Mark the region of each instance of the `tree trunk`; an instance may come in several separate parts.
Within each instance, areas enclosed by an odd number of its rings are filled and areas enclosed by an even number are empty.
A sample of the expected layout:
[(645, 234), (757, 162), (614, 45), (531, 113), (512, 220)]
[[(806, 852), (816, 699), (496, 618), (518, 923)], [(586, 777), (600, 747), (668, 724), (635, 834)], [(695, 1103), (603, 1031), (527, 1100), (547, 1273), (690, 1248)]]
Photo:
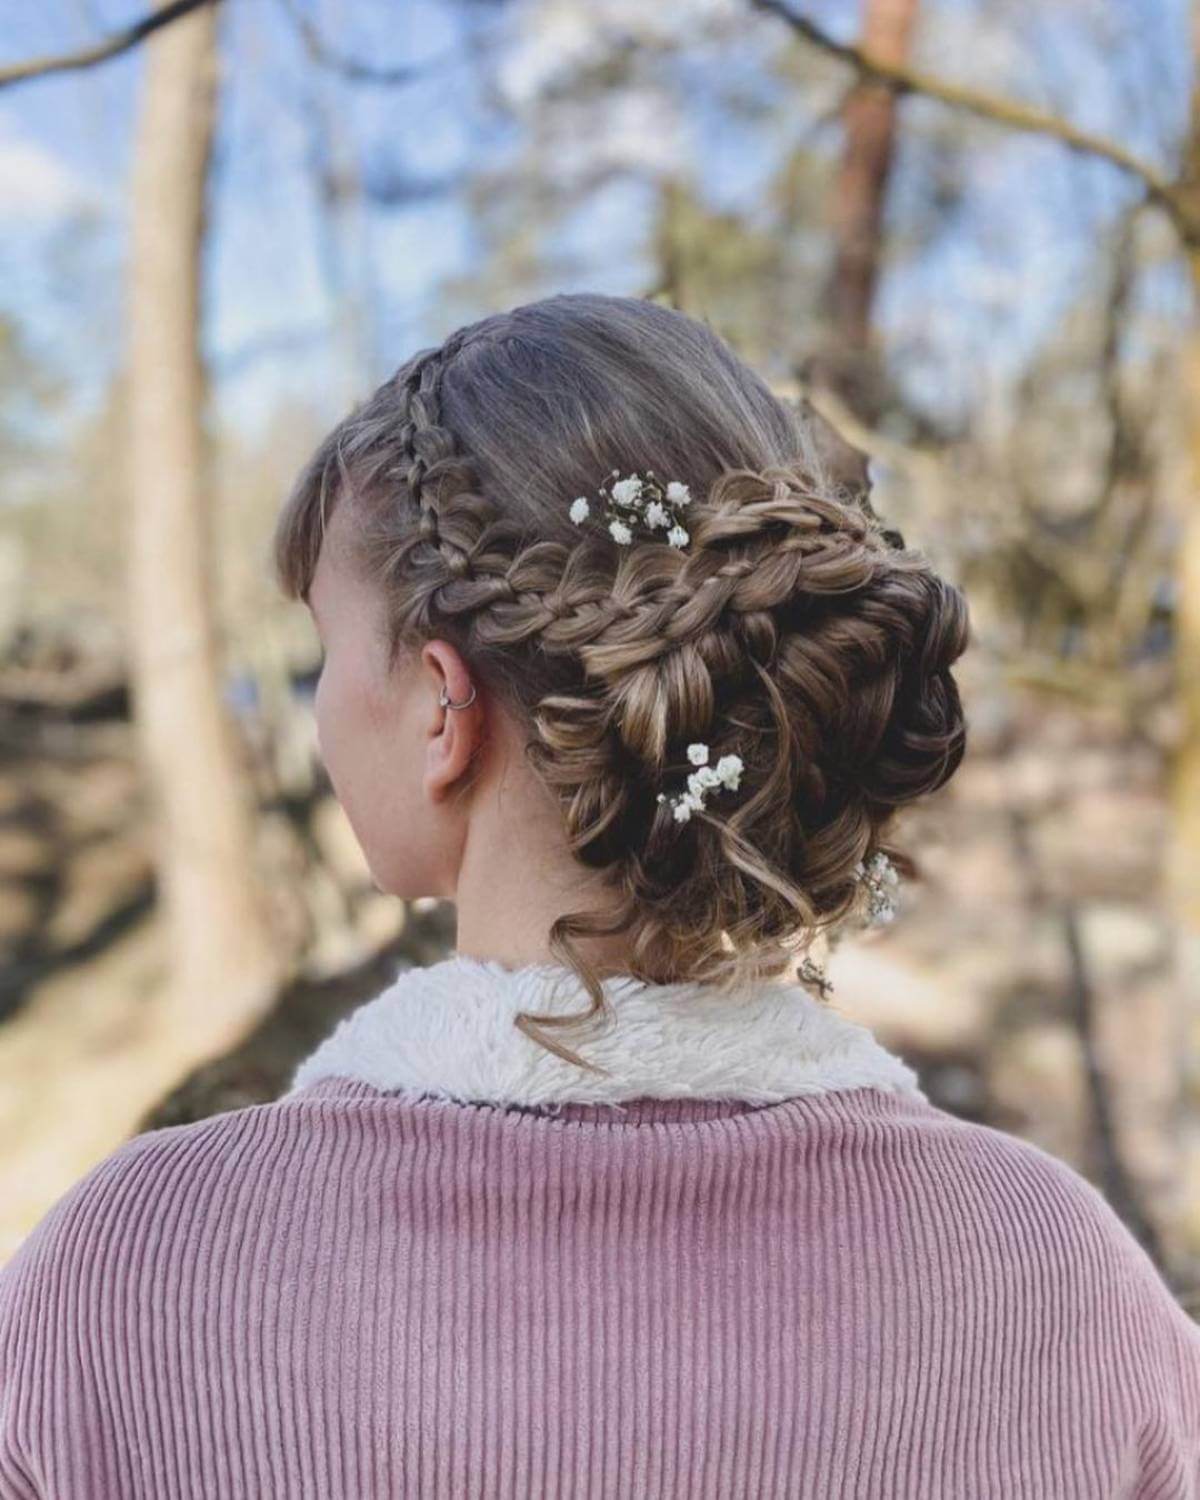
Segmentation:
[[(827, 296), (829, 326), (826, 347), (813, 362), (811, 375), (832, 387), (860, 418), (873, 425), (884, 402), (872, 342), (873, 309), (879, 272), (884, 207), (894, 151), (898, 100), (892, 89), (862, 81), (848, 94), (843, 111), (845, 142), (831, 190), (831, 213), (835, 246), (834, 263)], [(867, 0), (861, 44), (868, 54), (897, 65), (906, 61), (917, 19), (919, 0)]]
[[(1181, 1177), (1183, 1231), (1188, 1253), (1200, 1263), (1200, 1125), (1195, 1116), (1200, 1094), (1200, 333), (1193, 329), (1183, 364), (1190, 482), (1181, 521), (1175, 585), (1175, 640), (1176, 690), (1180, 719), (1180, 735), (1171, 767), (1169, 837), (1167, 872), (1176, 939), (1176, 969), (1180, 1017), (1179, 1052), (1183, 1083), (1182, 1108), (1184, 1167)], [(1193, 251), (1190, 260), (1195, 301), (1200, 307), (1200, 252)], [(1193, 135), (1200, 140), (1200, 115), (1194, 110)]]
[[(1166, 868), (1167, 892), (1174, 919), (1178, 1014), (1177, 1043), (1181, 1079), (1179, 1143), (1183, 1165), (1178, 1177), (1181, 1250), (1200, 1265), (1200, 1120), (1196, 1119), (1200, 1092), (1200, 331), (1194, 318), (1183, 356), (1181, 387), (1188, 479), (1180, 523), (1175, 575), (1174, 655), (1180, 734), (1170, 770), (1168, 841)], [(1179, 185), (1187, 194), (1193, 213), (1200, 209), (1200, 75), (1194, 75), (1188, 136), (1184, 144)], [(1200, 248), (1192, 246), (1188, 258), (1195, 311), (1200, 308)], [(1192, 19), (1193, 58), (1200, 63), (1200, 3), (1194, 4)]]
[(167, 950), (168, 994), (161, 1016), (169, 1039), (197, 1060), (234, 1046), (269, 1006), (281, 979), (281, 965), (254, 866), (254, 816), (235, 729), (223, 701), (212, 580), (212, 495), (206, 472), (203, 412), (205, 384), (200, 351), (200, 280), (217, 65), (215, 8), (206, 6), (154, 35), (146, 44), (145, 75), (134, 150), (128, 303), (129, 497), (129, 630), (135, 719), (158, 831), (155, 858)]

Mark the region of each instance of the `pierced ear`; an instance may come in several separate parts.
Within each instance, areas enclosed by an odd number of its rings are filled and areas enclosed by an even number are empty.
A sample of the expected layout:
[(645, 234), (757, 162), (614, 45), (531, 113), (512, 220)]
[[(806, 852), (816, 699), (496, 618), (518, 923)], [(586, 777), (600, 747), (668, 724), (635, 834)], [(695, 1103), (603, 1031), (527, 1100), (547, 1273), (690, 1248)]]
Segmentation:
[[(474, 730), (469, 731), (462, 709), (475, 702), (478, 696), (476, 687), (473, 681), (460, 700), (452, 700), (447, 682), (439, 684), (437, 703), (442, 713), (437, 727), (426, 748), (426, 753), (436, 755), (441, 767), (435, 778), (437, 784), (434, 789), (435, 800), (455, 799), (463, 796), (475, 778), (473, 768), (480, 752), (481, 738)], [(463, 733), (453, 738), (453, 750), (446, 739), (456, 718), (461, 721), (457, 726)], [(433, 750), (433, 739), (438, 741), (440, 748)], [(452, 771), (447, 768), (452, 761), (457, 767)], [(464, 754), (462, 747), (470, 745)]]

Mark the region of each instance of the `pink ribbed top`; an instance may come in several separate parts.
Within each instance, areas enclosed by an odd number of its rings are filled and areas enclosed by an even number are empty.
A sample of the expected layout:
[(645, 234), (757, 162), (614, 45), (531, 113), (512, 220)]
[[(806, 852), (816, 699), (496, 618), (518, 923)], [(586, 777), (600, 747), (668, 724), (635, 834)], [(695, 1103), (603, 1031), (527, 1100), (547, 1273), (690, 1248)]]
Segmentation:
[(0, 1274), (0, 1497), (66, 1500), (362, 1500), (366, 1497), (759, 1500), (785, 1496), (885, 1500), (1200, 1500), (1200, 1333), (1101, 1195), (1064, 1163), (1002, 1131), (958, 1121), (903, 1084), (820, 1088), (771, 1102), (640, 1097), (619, 1103), (478, 1103), (385, 1090), (359, 1077), (311, 1072), (283, 1099), (134, 1137), (61, 1198)]

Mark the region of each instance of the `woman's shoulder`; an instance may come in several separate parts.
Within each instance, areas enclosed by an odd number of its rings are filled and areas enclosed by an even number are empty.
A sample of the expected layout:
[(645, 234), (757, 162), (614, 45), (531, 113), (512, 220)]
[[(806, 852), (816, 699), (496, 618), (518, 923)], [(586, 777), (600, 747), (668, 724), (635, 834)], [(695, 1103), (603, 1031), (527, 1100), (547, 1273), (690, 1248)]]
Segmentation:
[(1146, 1472), (1187, 1472), (1190, 1484), (1200, 1485), (1200, 1326), (1182, 1305), (1165, 1274), (1101, 1190), (1076, 1167), (1029, 1140), (993, 1126), (950, 1119), (934, 1124), (934, 1134), (953, 1145), (953, 1170), (939, 1175), (946, 1193), (945, 1218), (960, 1239), (977, 1239), (994, 1306), (1007, 1301), (1013, 1317), (1045, 1361), (1060, 1357), (1070, 1368), (1087, 1369), (1094, 1384), (1111, 1392), (1112, 1406), (1139, 1411), (1139, 1453)]
[(287, 1131), (288, 1111), (277, 1102), (230, 1110), (196, 1121), (144, 1131), (125, 1141), (83, 1174), (51, 1205), (0, 1269), (0, 1493), (7, 1478), (34, 1491), (20, 1457), (40, 1431), (38, 1412), (49, 1409), (61, 1384), (90, 1369), (95, 1344), (110, 1349), (145, 1329), (158, 1329), (163, 1309), (180, 1297), (180, 1274), (218, 1245), (224, 1257), (248, 1226), (262, 1221), (253, 1195), (244, 1197), (245, 1184), (257, 1182), (279, 1157), (278, 1143)]
[(133, 1276), (166, 1243), (188, 1238), (207, 1249), (239, 1233), (244, 1219), (293, 1202), (305, 1192), (316, 1196), (357, 1148), (354, 1102), (319, 1089), (221, 1111), (197, 1120), (157, 1127), (132, 1136), (91, 1167), (56, 1199), (0, 1269), (0, 1334), (16, 1300), (49, 1296), (68, 1287), (75, 1302), (92, 1293), (102, 1294), (106, 1278)]
[(941, 1235), (964, 1259), (983, 1266), (998, 1287), (1018, 1287), (1031, 1314), (1040, 1307), (1063, 1338), (1094, 1332), (1099, 1342), (1139, 1351), (1151, 1362), (1164, 1358), (1175, 1376), (1180, 1374), (1200, 1433), (1200, 1326), (1184, 1309), (1155, 1260), (1097, 1185), (1075, 1166), (1031, 1140), (994, 1125), (961, 1119), (934, 1105), (910, 1110), (897, 1125), (906, 1141), (902, 1159), (921, 1185), (914, 1190), (937, 1209)]
[(279, 1111), (278, 1103), (252, 1105), (206, 1117), (202, 1120), (157, 1128), (132, 1136), (91, 1167), (56, 1199), (0, 1269), (0, 1325), (17, 1300), (30, 1295), (45, 1296), (50, 1283), (73, 1288), (76, 1295), (92, 1281), (96, 1267), (141, 1240), (162, 1233), (164, 1222), (178, 1216), (185, 1201), (205, 1195), (218, 1196), (238, 1177), (270, 1117)]
[(896, 1115), (897, 1139), (907, 1168), (943, 1194), (947, 1214), (965, 1213), (985, 1219), (991, 1232), (1014, 1244), (1021, 1237), (1064, 1244), (1082, 1230), (1093, 1249), (1103, 1245), (1138, 1268), (1154, 1264), (1099, 1187), (1076, 1166), (1030, 1139), (1000, 1126), (960, 1117), (925, 1100)]

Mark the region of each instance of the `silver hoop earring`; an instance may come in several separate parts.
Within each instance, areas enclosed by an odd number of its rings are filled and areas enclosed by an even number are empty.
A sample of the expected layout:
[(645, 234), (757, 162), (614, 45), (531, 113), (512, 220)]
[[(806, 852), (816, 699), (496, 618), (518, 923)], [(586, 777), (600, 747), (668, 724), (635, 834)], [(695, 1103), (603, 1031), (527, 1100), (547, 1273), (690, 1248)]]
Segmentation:
[(441, 688), (439, 700), (440, 706), (447, 707), (454, 709), (459, 709), (467, 707), (475, 700), (476, 694), (476, 689), (472, 683), (470, 696), (461, 703), (454, 703), (450, 701), (445, 685)]

